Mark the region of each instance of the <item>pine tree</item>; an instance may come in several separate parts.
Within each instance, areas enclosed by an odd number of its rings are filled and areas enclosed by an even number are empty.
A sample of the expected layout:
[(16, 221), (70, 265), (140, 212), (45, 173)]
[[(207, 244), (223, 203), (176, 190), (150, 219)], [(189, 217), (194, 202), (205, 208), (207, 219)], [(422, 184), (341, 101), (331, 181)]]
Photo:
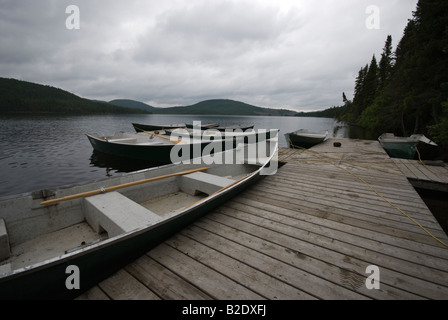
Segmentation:
[(391, 35), (388, 35), (383, 51), (379, 65), (379, 91), (381, 91), (385, 86), (390, 77), (393, 68), (394, 56), (393, 58), (392, 47), (392, 39)]
[(351, 105), (351, 110), (347, 111), (350, 115), (350, 122), (356, 122), (360, 115), (362, 111), (364, 105), (365, 95), (364, 86), (365, 88), (365, 81), (368, 71), (368, 64), (366, 66), (360, 69), (357, 77), (355, 81), (355, 85), (353, 101)]
[(375, 57), (375, 55), (373, 55), (365, 80), (363, 92), (364, 90), (365, 97), (363, 109), (367, 107), (371, 104), (372, 104), (377, 94), (379, 86), (378, 67), (377, 61)]

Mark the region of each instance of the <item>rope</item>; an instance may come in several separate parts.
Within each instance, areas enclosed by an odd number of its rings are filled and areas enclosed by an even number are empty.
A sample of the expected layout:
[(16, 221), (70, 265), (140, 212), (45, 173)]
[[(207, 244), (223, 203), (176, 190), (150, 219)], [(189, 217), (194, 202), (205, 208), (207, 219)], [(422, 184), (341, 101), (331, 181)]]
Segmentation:
[[(345, 171), (351, 175), (367, 185), (371, 189), (382, 199), (386, 202), (392, 207), (401, 213), (409, 219), (418, 226), (430, 236), (438, 242), (444, 246), (448, 248), (448, 244), (444, 243), (443, 241), (439, 239), (435, 236), (418, 222), (407, 214), (397, 206), (391, 202), (382, 195), (370, 184), (361, 177), (357, 175), (349, 170), (338, 165), (326, 159), (321, 158), (317, 154), (315, 156), (321, 160), (331, 164), (336, 167)], [(290, 145), (295, 148), (303, 149), (305, 153), (308, 152), (314, 153), (318, 154), (320, 153), (313, 150), (309, 150), (301, 147), (300, 146), (296, 146), (289, 140)]]
[(441, 174), (448, 178), (448, 175), (444, 173), (440, 172), (436, 172), (434, 171), (430, 168), (422, 161), (420, 153), (417, 147), (416, 150), (418, 155), (419, 163), (421, 164), (427, 169), (437, 176), (440, 174)]

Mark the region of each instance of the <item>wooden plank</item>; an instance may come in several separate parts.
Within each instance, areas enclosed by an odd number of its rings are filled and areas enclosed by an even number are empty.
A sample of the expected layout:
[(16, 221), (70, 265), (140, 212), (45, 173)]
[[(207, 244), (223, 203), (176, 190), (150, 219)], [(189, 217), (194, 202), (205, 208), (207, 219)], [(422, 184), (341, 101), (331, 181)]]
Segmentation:
[(436, 174), (428, 167), (418, 161), (414, 160), (410, 160), (410, 165), (411, 165), (416, 168), (415, 169), (420, 171), (426, 178), (427, 176), (427, 180), (441, 183), (445, 183), (443, 182), (445, 181)]
[[(246, 223), (239, 219), (229, 219), (229, 216), (223, 218), (218, 215), (212, 215), (210, 218), (255, 236), (260, 239), (270, 241), (306, 256), (302, 256), (299, 264), (296, 259), (297, 267), (326, 279), (334, 281), (346, 287), (348, 283), (334, 279), (334, 275), (343, 272), (345, 276), (348, 269), (356, 274), (350, 276), (355, 285), (351, 289), (357, 292), (365, 294), (377, 299), (385, 299), (385, 297), (391, 293), (377, 292), (372, 293), (370, 290), (365, 290), (365, 271), (367, 266), (372, 265), (377, 265), (378, 261), (366, 255), (359, 261), (351, 255), (340, 254), (333, 248), (328, 249), (324, 246), (317, 247), (315, 242), (304, 241), (304, 238), (296, 238), (297, 230), (287, 225), (268, 222), (264, 219), (259, 219), (255, 224), (254, 221)], [(382, 267), (381, 278), (381, 283), (385, 285), (389, 284), (392, 287), (400, 282), (400, 288), (405, 291), (396, 290), (390, 295), (407, 299), (410, 298), (409, 291), (426, 298), (439, 299), (448, 297), (448, 274), (445, 274), (445, 280), (441, 286), (412, 276), (408, 276), (395, 270)], [(335, 269), (334, 265), (342, 267), (343, 271)], [(252, 245), (253, 241), (245, 240), (244, 243), (248, 243)], [(233, 216), (237, 214), (234, 210), (229, 212)], [(272, 250), (276, 252), (285, 252), (285, 250)], [(416, 291), (416, 287), (421, 289), (422, 292)], [(220, 232), (215, 227), (213, 232)], [(260, 228), (259, 222), (264, 223)], [(230, 237), (230, 230), (226, 234)], [(314, 256), (318, 257), (315, 259), (311, 258)], [(411, 299), (416, 299), (414, 295)]]
[(98, 284), (99, 287), (109, 296), (115, 300), (160, 300), (160, 298), (151, 291), (127, 272), (123, 268), (110, 277)]
[(111, 300), (98, 286), (94, 286), (82, 294), (78, 296), (75, 300)]
[[(375, 208), (379, 207), (377, 211), (392, 212), (397, 209), (392, 210), (390, 204), (380, 197), (375, 191), (393, 203), (402, 204), (402, 207), (418, 215), (423, 219), (431, 221), (435, 221), (432, 216), (427, 214), (429, 210), (415, 190), (407, 195), (402, 197), (395, 195), (393, 197), (395, 201), (390, 200), (387, 192), (381, 192), (374, 186), (364, 189), (362, 193), (354, 192), (358, 187), (362, 189), (365, 185), (360, 182), (353, 185), (351, 190), (346, 192), (340, 192), (337, 185), (332, 185), (328, 189), (321, 185), (326, 182), (317, 179), (315, 183), (307, 183), (307, 181), (292, 181), (282, 177), (268, 177), (269, 184), (266, 184), (266, 188), (271, 188), (283, 193), (286, 195), (292, 193), (303, 195), (307, 195), (312, 194), (314, 198), (323, 199), (322, 202), (336, 201), (342, 203), (358, 205), (361, 203), (361, 206), (372, 208), (371, 206), (367, 206), (365, 202), (375, 203)], [(410, 204), (409, 197), (412, 197), (414, 201)]]
[(410, 161), (402, 160), (402, 165), (406, 167), (409, 171), (411, 171), (416, 179), (420, 180), (429, 181), (427, 180), (432, 181)]
[[(352, 208), (349, 210), (370, 215), (377, 217), (384, 217), (396, 221), (412, 224), (410, 220), (403, 219), (404, 215), (396, 208), (398, 208), (416, 219), (425, 223), (429, 226), (433, 225), (438, 228), (438, 224), (423, 201), (417, 202), (410, 202), (403, 198), (399, 200), (390, 198), (387, 194), (380, 194), (382, 198), (371, 189), (371, 195), (362, 194), (354, 192), (346, 192), (335, 189), (316, 188), (311, 185), (305, 185), (300, 184), (290, 185), (277, 181), (275, 183), (270, 180), (270, 185), (266, 189), (270, 188), (274, 189), (283, 195), (287, 197), (293, 194), (300, 195), (297, 197), (306, 201), (321, 204), (331, 205), (333, 207)], [(415, 191), (414, 198), (420, 199)], [(329, 199), (324, 201), (320, 199)]]
[(405, 164), (402, 159), (394, 158), (392, 159), (400, 170), (408, 179), (411, 178), (415, 179), (417, 178), (414, 173), (410, 170), (409, 170)]
[(198, 300), (210, 300), (211, 297), (187, 281), (163, 266), (148, 256), (144, 255), (127, 266), (126, 270), (155, 293), (162, 299), (167, 300), (183, 300), (187, 299)]
[(147, 253), (149, 256), (198, 288), (210, 295), (213, 299), (224, 300), (236, 299), (237, 300), (262, 300), (263, 297), (250, 290), (238, 283), (230, 279), (226, 276), (204, 265), (190, 257), (181, 253), (177, 250), (164, 243)]
[[(292, 174), (299, 177), (302, 175), (314, 175), (315, 177), (330, 178), (335, 180), (351, 182), (360, 181), (358, 177), (351, 175), (347, 172), (339, 168), (330, 169), (326, 167), (321, 166), (317, 166), (314, 168), (310, 166), (304, 166), (302, 165), (298, 168), (294, 168), (297, 164), (293, 164), (287, 163), (288, 168), (291, 168)], [(361, 174), (354, 172), (354, 174), (362, 178), (372, 185), (381, 186), (391, 188), (409, 190), (409, 185), (407, 180), (404, 176), (403, 179), (397, 178), (380, 177), (380, 176), (372, 174), (368, 175), (365, 172)]]
[[(280, 261), (275, 257), (252, 250), (250, 247), (239, 245), (244, 242), (247, 246), (252, 244), (249, 242), (243, 241), (238, 237), (243, 236), (240, 232), (236, 232), (222, 224), (214, 224), (213, 228), (209, 229), (205, 232), (193, 226), (186, 229), (183, 233), (197, 240), (201, 240), (205, 243), (218, 243), (217, 247), (228, 255), (242, 255), (246, 256), (244, 262), (256, 268), (265, 271), (277, 278), (282, 280), (297, 288), (306, 292), (309, 294), (321, 299), (366, 299), (366, 297), (333, 282), (324, 279), (301, 269), (300, 265), (293, 265)], [(197, 224), (203, 227), (205, 223), (210, 225), (209, 219), (203, 219)], [(225, 238), (230, 238), (231, 242), (225, 240)], [(283, 247), (281, 251), (285, 251)], [(270, 251), (278, 251), (274, 249)]]
[[(295, 211), (267, 205), (263, 203), (258, 207), (242, 198), (244, 205), (239, 205), (235, 203), (228, 209), (224, 207), (219, 208), (217, 212), (223, 214), (240, 219), (253, 224), (260, 225), (267, 223), (272, 227), (271, 223), (279, 223), (289, 225), (294, 231), (294, 236), (304, 241), (329, 248), (347, 255), (357, 255), (358, 258), (365, 257), (366, 252), (371, 252), (367, 255), (375, 257), (382, 256), (383, 263), (396, 270), (401, 265), (410, 266), (406, 273), (410, 275), (439, 281), (446, 281), (447, 271), (443, 268), (448, 262), (445, 258), (423, 256), (415, 253), (412, 249), (395, 247), (384, 243), (365, 234), (364, 229), (336, 222), (323, 218), (305, 214), (298, 215)], [(396, 264), (390, 265), (391, 261)], [(263, 219), (259, 223), (258, 219)]]
[(352, 165), (346, 165), (342, 162), (338, 163), (330, 163), (318, 162), (311, 164), (296, 163), (288, 164), (287, 165), (298, 169), (292, 172), (303, 172), (301, 173), (311, 172), (315, 175), (320, 176), (330, 176), (333, 178), (343, 178), (346, 180), (359, 180), (350, 173), (363, 177), (365, 179), (374, 179), (379, 183), (384, 183), (391, 182), (395, 184), (401, 184), (406, 185), (407, 180), (405, 176), (400, 174), (391, 174), (383, 172), (380, 172), (366, 168), (357, 167)]
[(271, 275), (271, 272), (265, 273), (246, 264), (248, 257), (242, 250), (232, 250), (230, 256), (216, 250), (215, 248), (232, 247), (234, 244), (230, 242), (226, 243), (220, 238), (209, 239), (206, 241), (198, 234), (194, 234), (188, 229), (170, 239), (165, 243), (208, 266), (250, 289), (267, 299), (274, 300), (280, 299), (282, 300), (289, 299), (314, 300), (314, 297), (288, 284), (282, 279), (277, 279)]
[[(363, 183), (358, 179), (350, 181), (346, 180), (341, 181), (327, 176), (316, 176), (309, 172), (307, 173), (296, 174), (292, 173), (290, 174), (286, 174), (282, 172), (278, 172), (275, 176), (269, 178), (275, 178), (282, 179), (293, 184), (300, 183), (314, 184), (327, 186), (330, 188), (345, 188), (351, 190), (355, 189), (360, 191), (362, 193), (371, 193), (372, 189), (367, 185)], [(395, 196), (402, 197), (411, 198), (415, 196), (415, 189), (406, 184), (405, 190), (401, 189), (393, 188), (386, 186), (381, 186), (375, 185), (375, 189), (382, 193), (386, 193)]]
[[(213, 215), (208, 219), (201, 220), (200, 226), (209, 232), (207, 235), (196, 228), (192, 233), (198, 237), (205, 238), (209, 241), (218, 234), (226, 237), (238, 243), (245, 243), (252, 249), (264, 254), (268, 257), (278, 260), (278, 265), (282, 262), (295, 267), (321, 279), (320, 281), (325, 280), (369, 298), (378, 299), (384, 299), (388, 296), (404, 299), (421, 299), (422, 297), (415, 294), (411, 294), (407, 291), (394, 288), (388, 284), (389, 276), (385, 274), (384, 278), (381, 282), (383, 286), (381, 291), (368, 290), (365, 285), (366, 278), (365, 269), (370, 263), (363, 261), (359, 261), (354, 258), (339, 254), (323, 247), (318, 247), (314, 245), (282, 233), (269, 230), (254, 224), (246, 223), (220, 215)], [(415, 282), (413, 278), (399, 275), (398, 281), (404, 281), (407, 285), (410, 280)], [(336, 287), (337, 294), (342, 300), (343, 289)], [(244, 232), (233, 232), (233, 228)], [(247, 263), (252, 263), (252, 259), (247, 259)], [(304, 283), (300, 283), (304, 288), (308, 288)], [(383, 270), (383, 274), (390, 271)], [(325, 299), (324, 295), (318, 297)], [(317, 295), (324, 292), (316, 292)]]
[[(296, 185), (305, 184), (308, 186), (323, 187), (332, 190), (338, 190), (350, 193), (355, 193), (363, 196), (376, 197), (377, 196), (370, 187), (364, 184), (360, 184), (359, 182), (347, 183), (339, 183), (331, 179), (317, 178), (311, 179), (307, 176), (303, 175), (298, 179), (290, 175), (279, 174), (271, 178), (272, 181), (283, 181), (285, 185)], [(424, 203), (422, 199), (418, 197), (415, 197), (415, 190), (407, 192), (400, 192), (395, 189), (387, 189), (375, 187), (376, 190), (380, 193), (386, 193), (390, 199), (404, 200), (404, 201), (413, 203), (422, 204)]]
[(442, 179), (443, 179), (443, 183), (448, 183), (448, 167), (445, 165), (444, 167), (438, 166), (428, 166), (436, 175)]
[[(362, 190), (363, 184), (358, 184), (358, 188), (344, 188), (344, 185), (328, 187), (316, 180), (313, 182), (304, 184), (303, 181), (297, 182), (293, 182), (287, 178), (279, 177), (274, 177), (270, 179), (270, 185), (282, 188), (287, 188), (298, 192), (309, 193), (324, 197), (327, 195), (332, 196), (336, 196), (340, 199), (351, 201), (359, 201), (366, 205), (373, 204), (378, 207), (390, 208), (389, 204), (378, 196), (375, 192), (376, 191), (384, 196), (389, 200), (402, 209), (418, 212), (421, 210), (427, 211), (428, 209), (424, 202), (418, 197), (416, 197), (417, 192), (414, 192), (413, 197), (400, 197), (396, 195), (392, 197), (388, 194), (379, 192), (375, 187)], [(408, 200), (414, 200), (411, 202)]]
[[(444, 254), (444, 256), (448, 256), (448, 252), (440, 251), (439, 248), (445, 248), (436, 241), (429, 237), (429, 236), (421, 238), (422, 243), (415, 241), (419, 234), (412, 234), (407, 237), (403, 237), (403, 234), (396, 232), (392, 229), (390, 234), (388, 234), (388, 230), (384, 228), (381, 224), (379, 228), (375, 229), (368, 228), (375, 225), (375, 221), (370, 224), (365, 224), (364, 231), (369, 236), (395, 246), (406, 248), (410, 246), (412, 247), (418, 246), (413, 250), (436, 255)], [(304, 202), (296, 199), (283, 200), (281, 196), (275, 196), (273, 199), (268, 197), (272, 196), (268, 193), (261, 195), (258, 192), (252, 195), (258, 198), (259, 201), (264, 201), (263, 199), (269, 199), (270, 203), (279, 206), (283, 206), (285, 205), (292, 210), (298, 210), (306, 205)], [(310, 208), (316, 210), (313, 212), (321, 212), (321, 215), (327, 218), (331, 216), (333, 212), (339, 213), (344, 212), (333, 207), (331, 209), (326, 207), (319, 206)], [(430, 240), (431, 245), (422, 242), (428, 242)], [(342, 220), (347, 223), (349, 221)], [(279, 200), (274, 199), (279, 198)]]
[[(358, 219), (363, 219), (375, 223), (386, 226), (389, 224), (394, 225), (394, 223), (403, 223), (416, 232), (420, 232), (415, 226), (412, 221), (393, 208), (381, 210), (361, 206), (354, 203), (346, 203), (332, 199), (328, 200), (324, 200), (307, 195), (297, 193), (287, 192), (269, 187), (260, 187), (256, 186), (247, 192), (251, 193), (266, 192), (266, 197), (280, 199), (297, 206), (301, 206), (328, 211), (337, 211), (337, 212), (347, 216), (358, 216)], [(420, 220), (422, 225), (431, 229), (441, 230), (438, 224), (435, 220), (422, 219), (418, 216), (416, 220)], [(405, 228), (404, 226), (399, 228)]]

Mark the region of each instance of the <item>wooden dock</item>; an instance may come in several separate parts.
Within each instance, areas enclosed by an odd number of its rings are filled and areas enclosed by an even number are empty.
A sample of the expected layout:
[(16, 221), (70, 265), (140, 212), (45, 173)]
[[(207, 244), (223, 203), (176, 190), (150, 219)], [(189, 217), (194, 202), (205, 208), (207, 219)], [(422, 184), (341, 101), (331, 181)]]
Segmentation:
[[(448, 299), (448, 240), (447, 236), (411, 184), (397, 161), (390, 159), (377, 142), (345, 139), (331, 139), (309, 150), (279, 149), (279, 160), (286, 162), (275, 175), (266, 177), (243, 193), (183, 230), (112, 276), (81, 295), (77, 299), (120, 299), (187, 300), (215, 299), (220, 300), (250, 300), (379, 299), (384, 300), (407, 299)], [(380, 289), (368, 289), (365, 282), (371, 274), (366, 272), (367, 266), (378, 266)], [(439, 183), (443, 183), (444, 174), (439, 175)], [(336, 148), (333, 142), (338, 142), (342, 145)]]

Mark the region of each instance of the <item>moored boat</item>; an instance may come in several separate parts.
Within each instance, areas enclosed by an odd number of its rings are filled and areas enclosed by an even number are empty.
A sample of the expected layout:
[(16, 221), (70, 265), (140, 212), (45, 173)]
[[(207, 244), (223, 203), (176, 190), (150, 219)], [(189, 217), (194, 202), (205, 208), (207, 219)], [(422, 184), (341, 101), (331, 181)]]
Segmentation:
[(208, 130), (205, 131), (199, 130), (200, 136), (189, 136), (196, 131), (188, 129), (177, 129), (173, 131), (166, 130), (162, 133), (148, 132), (134, 133), (118, 132), (111, 136), (101, 136), (97, 134), (86, 134), (94, 150), (107, 154), (131, 159), (135, 159), (164, 164), (173, 163), (173, 157), (178, 161), (182, 161), (195, 158), (202, 156), (204, 152), (219, 152), (236, 148), (239, 143), (254, 143), (276, 137), (278, 130), (262, 131), (257, 132), (253, 131), (248, 133), (222, 134), (214, 132), (213, 138), (205, 133), (213, 132)]
[(186, 128), (191, 129), (199, 129), (203, 130), (212, 129), (217, 130), (223, 132), (228, 131), (226, 132), (233, 131), (240, 131), (240, 130), (244, 131), (249, 130), (254, 128), (254, 125), (243, 125), (223, 126), (218, 125), (220, 124), (212, 125), (203, 125), (197, 126), (194, 124), (186, 124)]
[[(94, 150), (110, 155), (130, 159), (134, 159), (146, 161), (153, 163), (165, 164), (172, 163), (171, 158), (171, 152), (174, 147), (182, 141), (171, 140), (169, 135), (159, 134), (153, 132), (129, 133), (120, 131), (111, 136), (101, 136), (97, 134), (86, 134)], [(187, 146), (183, 146), (184, 148), (188, 147), (189, 153), (185, 153), (182, 159), (187, 160), (193, 155), (193, 151), (198, 149), (202, 151), (211, 141), (205, 141), (203, 142), (191, 143)], [(228, 143), (227, 148), (234, 148), (236, 145)], [(214, 144), (218, 147), (218, 143)], [(222, 146), (221, 142), (219, 145)]]
[(324, 141), (328, 134), (328, 131), (316, 132), (310, 132), (305, 129), (301, 129), (284, 135), (287, 142), (291, 148), (309, 148), (318, 144)]
[(215, 128), (211, 128), (206, 130), (202, 130), (197, 128), (189, 129), (180, 128), (172, 130), (166, 130), (166, 133), (174, 137), (181, 138), (189, 138), (189, 141), (197, 141), (198, 139), (208, 141), (210, 140), (215, 141), (221, 139), (237, 139), (238, 142), (245, 143), (253, 143), (265, 140), (266, 139), (270, 139), (277, 136), (279, 129), (263, 130), (258, 130), (248, 129), (244, 131), (242, 130), (230, 130), (220, 131)]
[[(269, 140), (269, 154), (259, 158), (257, 163), (250, 162), (248, 156), (241, 162), (218, 164), (188, 164), (170, 165), (144, 170), (126, 175), (75, 186), (40, 191), (0, 200), (0, 299), (52, 299), (73, 298), (124, 266), (168, 237), (240, 192), (267, 173), (272, 174), (269, 168), (275, 166), (276, 147)], [(245, 154), (248, 145), (239, 150)], [(232, 156), (238, 153), (232, 151)]]
[(133, 126), (136, 132), (155, 131), (163, 130), (168, 129), (184, 128), (187, 126), (184, 124), (162, 125), (142, 124), (138, 123), (132, 123)]
[(429, 139), (425, 136), (421, 134), (415, 134), (408, 137), (404, 137), (396, 136), (392, 133), (383, 133), (378, 139), (381, 145), (390, 157), (396, 158), (409, 159), (414, 159), (417, 147), (419, 143), (425, 143), (429, 145), (437, 146), (437, 144)]
[(186, 128), (194, 128), (192, 127), (198, 128), (202, 130), (206, 130), (211, 128), (215, 128), (219, 127), (219, 123), (202, 124), (198, 121), (198, 123), (188, 124), (186, 124)]

